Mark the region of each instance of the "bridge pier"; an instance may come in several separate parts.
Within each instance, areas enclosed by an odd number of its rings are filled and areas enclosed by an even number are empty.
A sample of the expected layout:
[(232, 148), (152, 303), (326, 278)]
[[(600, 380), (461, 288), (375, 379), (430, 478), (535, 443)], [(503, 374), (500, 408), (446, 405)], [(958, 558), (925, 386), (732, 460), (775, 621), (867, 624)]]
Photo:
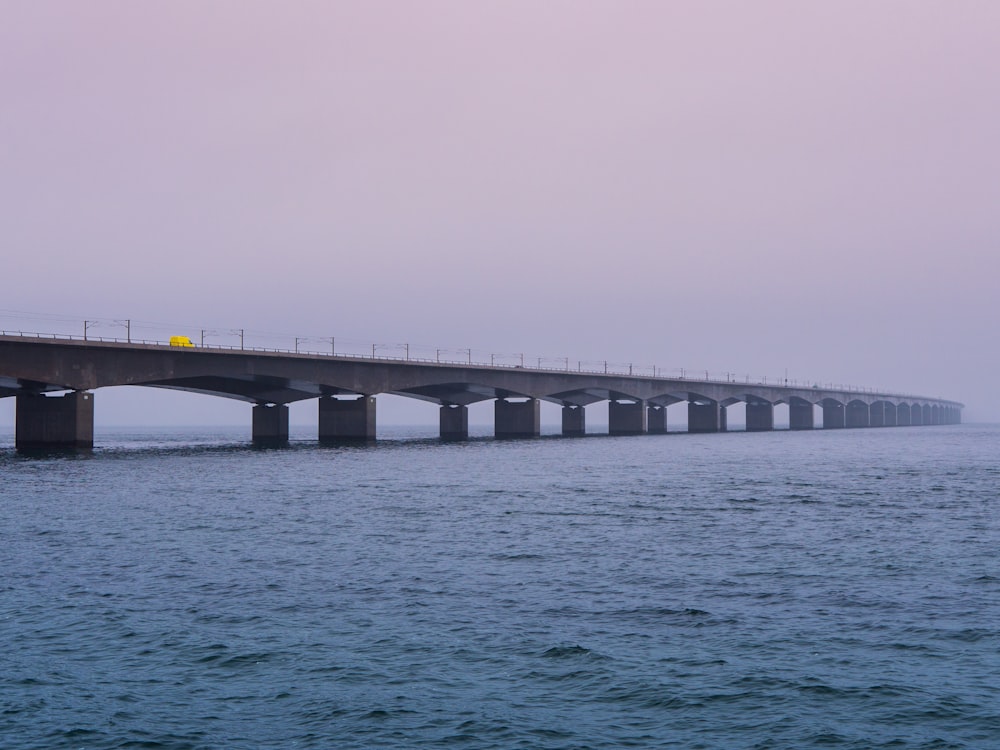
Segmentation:
[(897, 426), (897, 409), (896, 405), (889, 402), (883, 402), (884, 405), (883, 410), (884, 414), (883, 421), (884, 426)]
[(746, 404), (746, 431), (750, 432), (763, 431), (772, 431), (774, 428), (774, 406), (770, 402), (764, 401), (749, 400)]
[(933, 419), (932, 417), (933, 413), (932, 408), (930, 404), (924, 404), (922, 407), (922, 418), (921, 425), (933, 425)]
[(726, 430), (725, 420), (724, 409), (720, 409), (719, 401), (704, 399), (698, 401), (688, 401), (688, 433), (713, 433)]
[(845, 409), (844, 404), (831, 399), (824, 399), (822, 403), (823, 417), (823, 429), (837, 429), (845, 427)]
[(789, 400), (789, 426), (790, 430), (809, 430), (814, 429), (814, 407), (812, 403), (797, 397), (791, 397)]
[(647, 430), (647, 423), (646, 406), (643, 400), (629, 401), (618, 401), (611, 399), (609, 403), (609, 435), (632, 435), (645, 434)]
[(264, 446), (280, 446), (288, 443), (289, 435), (289, 407), (285, 404), (258, 404), (253, 407), (252, 418), (252, 439), (254, 444)]
[(319, 423), (318, 438), (320, 442), (359, 441), (374, 441), (376, 437), (376, 400), (374, 396), (362, 396), (352, 399), (338, 399), (332, 396), (322, 396), (319, 400)]
[(581, 436), (585, 435), (585, 409), (583, 406), (567, 404), (562, 407), (562, 434), (565, 436)]
[(859, 428), (871, 426), (871, 410), (868, 404), (856, 400), (848, 403), (845, 413), (845, 426), (849, 428)]
[(647, 407), (647, 431), (651, 434), (667, 434), (667, 407), (656, 404), (652, 404)]
[(67, 448), (92, 449), (94, 441), (94, 394), (87, 391), (74, 391), (61, 396), (45, 396), (41, 394), (17, 394), (16, 399), (15, 432), (15, 448), (20, 450)]
[(499, 397), (495, 402), (495, 436), (499, 438), (530, 437), (536, 437), (540, 435), (540, 402), (534, 398), (519, 402), (508, 401)]
[(445, 440), (464, 440), (468, 438), (468, 406), (462, 405), (445, 403), (440, 406), (440, 439)]

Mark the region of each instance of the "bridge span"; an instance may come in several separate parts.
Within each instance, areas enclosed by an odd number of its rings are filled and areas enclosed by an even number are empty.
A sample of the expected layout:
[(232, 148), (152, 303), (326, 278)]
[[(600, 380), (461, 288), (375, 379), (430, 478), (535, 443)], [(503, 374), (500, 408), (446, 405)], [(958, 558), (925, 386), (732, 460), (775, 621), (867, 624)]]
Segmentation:
[(667, 407), (686, 401), (688, 432), (719, 432), (727, 430), (727, 406), (745, 403), (747, 431), (774, 430), (774, 406), (787, 403), (790, 430), (813, 430), (815, 407), (820, 406), (824, 429), (960, 423), (963, 404), (954, 401), (874, 390), (614, 374), (552, 369), (415, 361), (386, 358), (242, 350), (4, 335), (0, 337), (0, 397), (16, 398), (16, 446), (20, 448), (93, 445), (94, 392), (98, 388), (127, 385), (167, 388), (238, 399), (252, 404), (252, 438), (259, 444), (280, 444), (288, 440), (288, 404), (307, 399), (318, 399), (319, 441), (374, 440), (376, 432), (376, 395), (389, 393), (439, 404), (440, 434), (443, 439), (468, 438), (468, 405), (493, 399), (496, 437), (530, 437), (540, 435), (540, 401), (561, 405), (563, 435), (584, 435), (586, 405), (607, 401), (609, 432), (615, 436), (667, 432)]

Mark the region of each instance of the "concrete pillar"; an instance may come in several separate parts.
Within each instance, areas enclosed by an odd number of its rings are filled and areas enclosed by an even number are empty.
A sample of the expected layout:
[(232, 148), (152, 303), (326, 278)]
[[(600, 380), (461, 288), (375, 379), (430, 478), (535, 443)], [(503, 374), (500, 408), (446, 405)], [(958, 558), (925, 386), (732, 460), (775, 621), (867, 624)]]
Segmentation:
[(498, 398), (495, 402), (495, 436), (504, 438), (511, 437), (537, 437), (540, 433), (540, 403), (536, 398), (521, 402), (513, 402)]
[(275, 446), (287, 444), (289, 437), (289, 407), (284, 404), (258, 404), (253, 407), (252, 418), (252, 439), (254, 443), (260, 445)]
[(879, 401), (870, 405), (869, 410), (869, 425), (872, 427), (880, 427), (885, 425), (885, 402)]
[(49, 397), (39, 394), (20, 394), (16, 395), (15, 445), (18, 450), (65, 448), (79, 448), (88, 449), (93, 447), (94, 409), (94, 394), (86, 391), (74, 391), (61, 396)]
[(897, 406), (889, 402), (884, 402), (884, 426), (897, 426)]
[(921, 405), (917, 404), (912, 404), (910, 410), (910, 424), (915, 426), (923, 424), (923, 410)]
[(824, 399), (822, 403), (823, 415), (823, 425), (824, 429), (845, 428), (845, 408), (843, 404), (831, 399)]
[(746, 405), (746, 429), (748, 432), (765, 431), (770, 431), (774, 429), (774, 409), (773, 404), (763, 401), (748, 401)]
[(932, 407), (928, 404), (924, 404), (922, 408), (922, 417), (921, 424), (926, 425), (932, 425), (933, 423)]
[(896, 406), (897, 424), (899, 426), (909, 426), (911, 423), (911, 412), (909, 404), (900, 404)]
[(647, 431), (651, 434), (667, 434), (667, 407), (654, 404), (647, 407)]
[(647, 431), (646, 406), (644, 401), (626, 402), (611, 400), (609, 404), (609, 435), (628, 435), (645, 434)]
[(942, 411), (940, 405), (932, 405), (932, 424), (939, 425), (943, 423), (941, 416)]
[(859, 401), (852, 401), (848, 403), (845, 412), (845, 426), (850, 428), (870, 427), (870, 410), (869, 405)]
[(718, 401), (706, 400), (700, 403), (693, 401), (688, 401), (688, 432), (698, 433), (720, 432), (720, 410)]
[(468, 438), (468, 407), (464, 405), (450, 404), (442, 404), (439, 411), (440, 421), (440, 439), (445, 440), (464, 440)]
[(728, 407), (725, 405), (720, 403), (719, 410), (719, 431), (724, 432), (728, 431)]
[(789, 400), (789, 426), (791, 430), (810, 430), (814, 428), (814, 408), (812, 403), (799, 398), (794, 397)]
[(374, 396), (363, 396), (353, 399), (340, 399), (330, 396), (324, 396), (319, 399), (319, 441), (324, 442), (353, 441), (372, 441), (376, 439), (376, 400)]
[(582, 436), (586, 434), (585, 415), (585, 407), (576, 405), (564, 405), (562, 408), (562, 434), (565, 436)]

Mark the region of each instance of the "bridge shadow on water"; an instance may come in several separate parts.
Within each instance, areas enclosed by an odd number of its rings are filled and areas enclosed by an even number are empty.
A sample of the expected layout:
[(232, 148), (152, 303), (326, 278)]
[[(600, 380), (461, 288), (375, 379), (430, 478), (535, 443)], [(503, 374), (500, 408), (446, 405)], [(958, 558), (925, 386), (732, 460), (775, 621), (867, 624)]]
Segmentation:
[[(246, 435), (243, 427), (217, 428), (184, 428), (168, 427), (160, 429), (126, 430), (111, 429), (96, 431), (94, 447), (55, 446), (49, 447), (15, 448), (13, 434), (0, 435), (0, 461), (12, 460), (34, 462), (128, 458), (157, 455), (183, 458), (211, 455), (306, 453), (354, 454), (366, 452), (437, 449), (452, 450), (500, 445), (546, 444), (595, 439), (630, 437), (597, 432), (567, 437), (556, 431), (533, 437), (498, 437), (493, 435), (490, 428), (485, 427), (466, 438), (450, 438), (433, 435), (425, 428), (390, 428), (375, 440), (319, 440), (305, 432), (293, 435), (286, 441), (255, 441)], [(673, 435), (688, 433), (677, 431), (665, 434)]]
[[(722, 439), (726, 436), (752, 435), (754, 439), (802, 433), (780, 425), (770, 432), (749, 432), (740, 424), (724, 432), (703, 434), (678, 429), (659, 434), (611, 435), (596, 424), (595, 431), (580, 435), (566, 435), (553, 431), (532, 437), (497, 437), (487, 425), (477, 429), (467, 438), (448, 438), (435, 435), (426, 427), (390, 427), (374, 440), (317, 440), (311, 428), (302, 428), (287, 441), (255, 441), (246, 435), (245, 427), (204, 428), (112, 429), (97, 431), (94, 447), (47, 447), (15, 448), (13, 434), (0, 434), (0, 464), (12, 461), (37, 462), (126, 458), (157, 455), (184, 458), (212, 455), (260, 455), (290, 453), (353, 454), (406, 450), (459, 450), (497, 446), (557, 444), (585, 440), (640, 438), (644, 440), (683, 436)], [(819, 429), (806, 432), (818, 435), (843, 432)]]

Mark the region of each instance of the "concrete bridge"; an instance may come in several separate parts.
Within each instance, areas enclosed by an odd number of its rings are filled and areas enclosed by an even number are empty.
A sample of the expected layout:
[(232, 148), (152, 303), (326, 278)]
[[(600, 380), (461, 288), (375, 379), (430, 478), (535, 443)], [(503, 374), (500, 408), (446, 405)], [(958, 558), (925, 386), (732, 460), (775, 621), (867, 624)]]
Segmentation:
[(787, 403), (790, 430), (814, 429), (814, 405), (821, 407), (823, 429), (960, 423), (963, 405), (954, 401), (862, 389), (841, 389), (574, 371), (570, 370), (413, 361), (368, 357), (222, 349), (4, 335), (0, 337), (0, 397), (16, 397), (16, 446), (20, 448), (93, 445), (94, 389), (125, 385), (170, 388), (237, 399), (252, 403), (252, 437), (256, 443), (281, 444), (288, 439), (288, 403), (318, 398), (319, 441), (366, 440), (375, 439), (377, 394), (394, 394), (432, 402), (440, 406), (440, 436), (448, 440), (468, 437), (468, 404), (495, 399), (495, 434), (499, 437), (531, 437), (540, 434), (540, 400), (561, 405), (563, 435), (585, 434), (585, 406), (607, 400), (609, 433), (619, 435), (667, 432), (667, 406), (686, 401), (688, 432), (718, 432), (727, 430), (727, 406), (745, 403), (747, 431), (774, 430), (774, 405)]

